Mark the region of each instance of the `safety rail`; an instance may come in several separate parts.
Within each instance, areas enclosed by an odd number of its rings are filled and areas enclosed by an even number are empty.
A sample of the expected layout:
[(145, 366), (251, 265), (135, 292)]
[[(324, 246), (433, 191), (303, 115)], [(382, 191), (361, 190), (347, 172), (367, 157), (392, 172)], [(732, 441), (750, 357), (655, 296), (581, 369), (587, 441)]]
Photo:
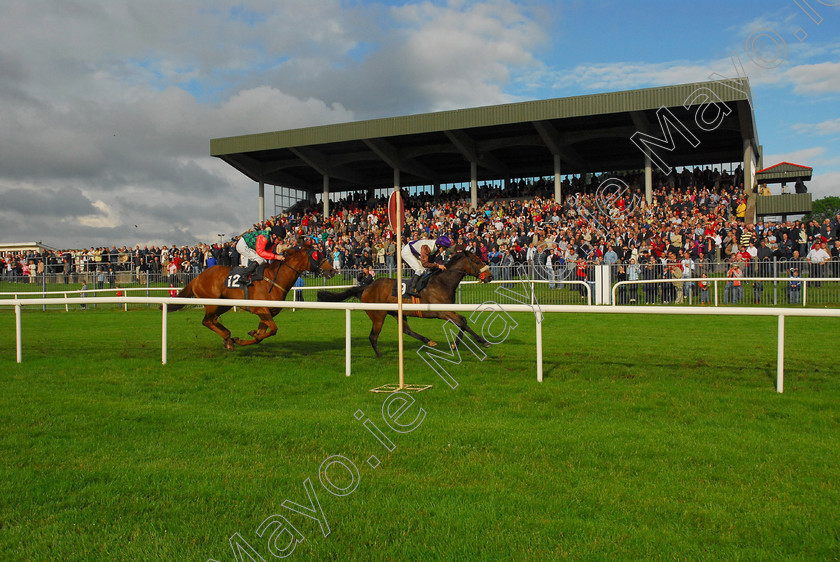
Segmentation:
[[(718, 284), (723, 283), (731, 283), (736, 280), (740, 282), (742, 288), (746, 283), (761, 282), (771, 282), (787, 284), (786, 289), (792, 281), (801, 283), (801, 307), (807, 307), (807, 288), (809, 283), (813, 285), (817, 283), (840, 283), (840, 279), (836, 278), (772, 277), (750, 277), (728, 278), (712, 277), (700, 278), (693, 277), (689, 278), (618, 281), (612, 288), (612, 306), (627, 305), (631, 303), (620, 303), (619, 293), (621, 287), (636, 285), (657, 284), (689, 284), (693, 286), (701, 282), (713, 284), (714, 306), (719, 307), (719, 295)], [(684, 304), (693, 304), (689, 298)], [(723, 304), (739, 304), (737, 303), (727, 303), (725, 298)], [(799, 302), (788, 304), (800, 304)]]
[[(491, 301), (478, 305), (450, 304), (444, 305), (418, 304), (403, 304), (404, 311), (439, 311), (472, 312), (470, 320), (486, 311), (517, 312), (534, 312), (536, 323), (536, 365), (538, 382), (543, 382), (542, 313), (697, 315), (737, 316), (776, 316), (778, 320), (777, 347), (777, 365), (776, 392), (783, 392), (784, 366), (784, 322), (786, 316), (805, 317), (840, 317), (840, 309), (807, 309), (747, 308), (741, 307), (717, 308), (655, 307), (648, 308), (583, 306), (577, 305), (544, 305), (512, 304), (502, 305)], [(160, 304), (162, 313), (161, 342), (161, 363), (167, 364), (168, 305), (222, 305), (227, 306), (345, 310), (345, 375), (351, 376), (351, 311), (380, 310), (397, 311), (397, 304), (364, 303), (324, 303), (254, 300), (141, 297), (100, 297), (95, 299), (91, 298), (45, 299), (48, 304), (88, 304), (95, 301), (122, 304)], [(16, 342), (16, 361), (22, 363), (22, 307), (34, 305), (31, 299), (0, 299), (0, 306), (13, 306), (15, 310)], [(453, 350), (451, 356), (460, 362), (460, 352)], [(494, 324), (488, 321), (483, 326)]]

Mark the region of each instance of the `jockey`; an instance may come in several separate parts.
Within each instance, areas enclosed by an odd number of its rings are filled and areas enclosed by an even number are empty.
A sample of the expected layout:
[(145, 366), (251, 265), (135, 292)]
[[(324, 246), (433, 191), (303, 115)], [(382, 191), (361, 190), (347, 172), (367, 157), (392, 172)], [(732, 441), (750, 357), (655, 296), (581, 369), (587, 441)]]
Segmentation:
[(240, 265), (247, 268), (245, 272), (251, 285), (250, 278), (258, 266), (269, 260), (285, 260), (285, 256), (280, 253), (289, 247), (282, 243), (286, 236), (286, 229), (281, 225), (274, 225), (271, 229), (249, 232), (243, 235), (236, 244), (236, 249), (240, 256)]
[(446, 269), (445, 265), (435, 263), (434, 259), (438, 256), (441, 248), (451, 248), (451, 240), (446, 236), (439, 236), (436, 240), (424, 239), (414, 241), (409, 243), (404, 246), (401, 252), (402, 260), (413, 269), (414, 275), (409, 281), (406, 287), (406, 294), (416, 294), (414, 289), (421, 276), (426, 273), (428, 269), (436, 268), (442, 270)]

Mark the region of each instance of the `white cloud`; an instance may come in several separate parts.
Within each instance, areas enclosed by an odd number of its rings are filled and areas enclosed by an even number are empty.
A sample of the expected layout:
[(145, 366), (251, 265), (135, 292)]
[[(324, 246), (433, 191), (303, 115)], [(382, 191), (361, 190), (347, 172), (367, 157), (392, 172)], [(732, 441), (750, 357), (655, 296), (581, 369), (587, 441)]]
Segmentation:
[(800, 94), (815, 94), (840, 93), (840, 62), (823, 62), (814, 64), (799, 65), (785, 71), (782, 75), (783, 79), (793, 84), (795, 93)]
[(812, 193), (814, 200), (828, 196), (840, 196), (840, 171), (837, 172), (830, 172), (822, 174), (815, 173), (811, 181), (807, 183), (808, 190)]
[(764, 156), (764, 166), (770, 166), (782, 162), (788, 162), (816, 168), (820, 166), (824, 168), (840, 166), (840, 155), (832, 155), (825, 146), (817, 146), (784, 153), (770, 154)]
[(840, 133), (840, 118), (813, 124), (804, 123), (800, 123), (793, 125), (793, 129), (802, 134), (807, 134), (813, 136), (822, 136)]

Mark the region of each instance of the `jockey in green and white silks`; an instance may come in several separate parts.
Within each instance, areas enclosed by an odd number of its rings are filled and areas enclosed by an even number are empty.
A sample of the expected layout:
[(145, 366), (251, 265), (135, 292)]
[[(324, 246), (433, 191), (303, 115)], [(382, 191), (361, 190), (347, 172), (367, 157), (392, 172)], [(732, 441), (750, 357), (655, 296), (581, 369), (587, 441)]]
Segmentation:
[(278, 260), (282, 261), (286, 258), (280, 253), (288, 247), (282, 244), (287, 232), (282, 225), (275, 225), (271, 229), (265, 230), (248, 232), (237, 241), (236, 249), (240, 256), (240, 265), (247, 266), (246, 272), (249, 277), (256, 270), (257, 266), (264, 263), (268, 260)]

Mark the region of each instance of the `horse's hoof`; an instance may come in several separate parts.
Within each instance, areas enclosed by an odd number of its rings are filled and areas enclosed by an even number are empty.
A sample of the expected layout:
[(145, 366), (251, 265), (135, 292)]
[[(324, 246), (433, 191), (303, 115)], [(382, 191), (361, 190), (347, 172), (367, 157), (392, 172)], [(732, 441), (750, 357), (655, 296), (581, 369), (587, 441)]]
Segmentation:
[(224, 344), (225, 348), (230, 351), (233, 351), (235, 346), (234, 347), (234, 342), (230, 340), (226, 340)]
[(426, 344), (431, 347), (436, 347), (437, 345), (438, 344), (434, 341), (431, 340)]
[(257, 333), (257, 330), (252, 330), (247, 333), (251, 336), (254, 337), (255, 337)]
[(482, 345), (484, 348), (488, 348), (491, 347), (492, 344), (489, 342), (486, 341), (482, 343)]

